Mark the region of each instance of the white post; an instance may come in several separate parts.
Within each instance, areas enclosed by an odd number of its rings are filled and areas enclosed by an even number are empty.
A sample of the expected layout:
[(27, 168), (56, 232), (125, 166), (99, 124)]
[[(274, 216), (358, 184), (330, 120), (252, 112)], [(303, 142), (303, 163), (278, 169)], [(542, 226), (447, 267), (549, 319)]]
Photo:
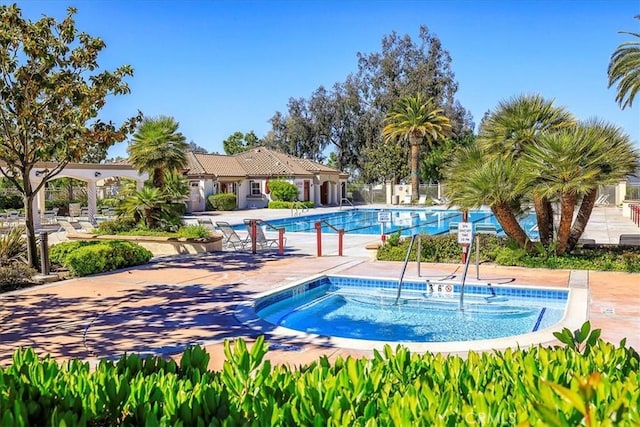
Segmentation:
[(87, 182), (87, 198), (89, 222), (93, 222), (97, 211), (97, 188), (95, 180), (91, 180)]

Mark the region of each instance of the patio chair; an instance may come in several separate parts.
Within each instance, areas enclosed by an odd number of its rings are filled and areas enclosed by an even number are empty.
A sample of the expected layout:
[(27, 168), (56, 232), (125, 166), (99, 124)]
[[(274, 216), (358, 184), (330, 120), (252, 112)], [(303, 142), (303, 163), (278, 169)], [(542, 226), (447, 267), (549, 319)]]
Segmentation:
[(250, 236), (246, 236), (244, 239), (240, 237), (228, 222), (220, 221), (215, 222), (217, 229), (224, 235), (223, 244), (224, 248), (236, 250), (236, 251), (244, 249), (250, 242)]
[(215, 225), (212, 218), (208, 216), (204, 216), (202, 217), (198, 217), (197, 220), (199, 225), (204, 227), (206, 229), (211, 232), (215, 232), (216, 230)]
[(69, 222), (65, 220), (62, 220), (58, 219), (57, 222), (62, 229), (63, 230), (68, 234), (75, 234), (83, 231), (77, 229)]
[(415, 205), (420, 206), (425, 206), (426, 204), (427, 196), (425, 195), (421, 195), (418, 200), (415, 204)]
[(84, 232), (89, 233), (90, 233), (95, 230), (95, 226), (88, 221), (78, 221), (78, 223), (81, 227)]
[[(256, 247), (263, 249), (269, 248), (275, 245), (278, 246), (279, 242), (279, 238), (273, 238), (267, 237), (262, 227), (256, 224)], [(251, 239), (251, 228), (249, 220), (244, 220), (245, 224), (247, 228), (249, 235), (249, 239)], [(286, 239), (285, 237), (282, 244), (286, 245)]]

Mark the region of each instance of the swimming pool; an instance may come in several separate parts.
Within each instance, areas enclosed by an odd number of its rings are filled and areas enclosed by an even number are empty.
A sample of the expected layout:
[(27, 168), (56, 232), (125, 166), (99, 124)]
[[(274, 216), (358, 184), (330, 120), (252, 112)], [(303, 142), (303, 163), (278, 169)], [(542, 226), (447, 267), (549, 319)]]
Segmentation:
[[(344, 229), (347, 234), (369, 234), (373, 235), (390, 234), (400, 231), (402, 235), (423, 234), (434, 235), (447, 234), (452, 223), (458, 223), (462, 221), (462, 212), (457, 210), (429, 209), (420, 208), (412, 209), (366, 209), (357, 208), (335, 212), (268, 220), (269, 224), (277, 228), (284, 228), (286, 232), (315, 232), (315, 222), (323, 222), (322, 232), (327, 233), (336, 233), (334, 229)], [(491, 224), (496, 226), (496, 230), (499, 235), (504, 235), (499, 224), (491, 212), (487, 210), (471, 210), (469, 214), (469, 221), (475, 225), (480, 224)], [(520, 223), (533, 240), (537, 239), (537, 232), (532, 230), (536, 223), (535, 214), (530, 214), (520, 219)], [(377, 215), (382, 211), (387, 212), (390, 218), (390, 222), (385, 224), (383, 229)], [(236, 229), (244, 229), (244, 225), (236, 225)], [(329, 223), (331, 227), (324, 223)]]
[(309, 334), (358, 340), (410, 343), (488, 340), (537, 332), (555, 325), (563, 318), (569, 294), (567, 290), (489, 285), (465, 285), (465, 302), (463, 310), (459, 310), (459, 285), (454, 283), (420, 281), (404, 281), (400, 298), (396, 305), (397, 280), (325, 275), (265, 296), (255, 301), (254, 311), (260, 318), (273, 325)]

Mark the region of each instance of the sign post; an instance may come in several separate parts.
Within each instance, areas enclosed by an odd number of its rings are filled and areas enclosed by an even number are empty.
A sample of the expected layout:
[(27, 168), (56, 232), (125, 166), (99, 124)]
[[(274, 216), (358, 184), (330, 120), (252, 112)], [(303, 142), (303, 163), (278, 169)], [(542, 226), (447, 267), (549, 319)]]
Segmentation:
[(380, 223), (381, 231), (381, 241), (384, 243), (386, 239), (385, 230), (385, 223), (387, 223), (391, 221), (391, 216), (390, 212), (386, 211), (379, 211), (378, 214), (378, 222)]
[(468, 222), (462, 222), (458, 224), (458, 241), (462, 246), (462, 264), (466, 263), (467, 258), (468, 254), (468, 249), (471, 243), (473, 238), (472, 223)]

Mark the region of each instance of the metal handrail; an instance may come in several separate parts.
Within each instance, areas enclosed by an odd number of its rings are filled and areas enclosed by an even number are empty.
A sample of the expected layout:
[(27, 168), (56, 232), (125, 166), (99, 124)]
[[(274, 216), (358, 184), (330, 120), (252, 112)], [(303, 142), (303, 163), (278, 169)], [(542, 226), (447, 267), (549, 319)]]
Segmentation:
[(396, 299), (395, 301), (395, 305), (399, 305), (398, 304), (401, 294), (403, 280), (409, 260), (412, 248), (418, 234), (413, 234), (409, 245), (408, 251), (407, 251), (403, 267), (399, 281)]
[(340, 210), (344, 204), (342, 203), (346, 201), (353, 209), (354, 206), (352, 202), (347, 198), (341, 198), (340, 205)]

